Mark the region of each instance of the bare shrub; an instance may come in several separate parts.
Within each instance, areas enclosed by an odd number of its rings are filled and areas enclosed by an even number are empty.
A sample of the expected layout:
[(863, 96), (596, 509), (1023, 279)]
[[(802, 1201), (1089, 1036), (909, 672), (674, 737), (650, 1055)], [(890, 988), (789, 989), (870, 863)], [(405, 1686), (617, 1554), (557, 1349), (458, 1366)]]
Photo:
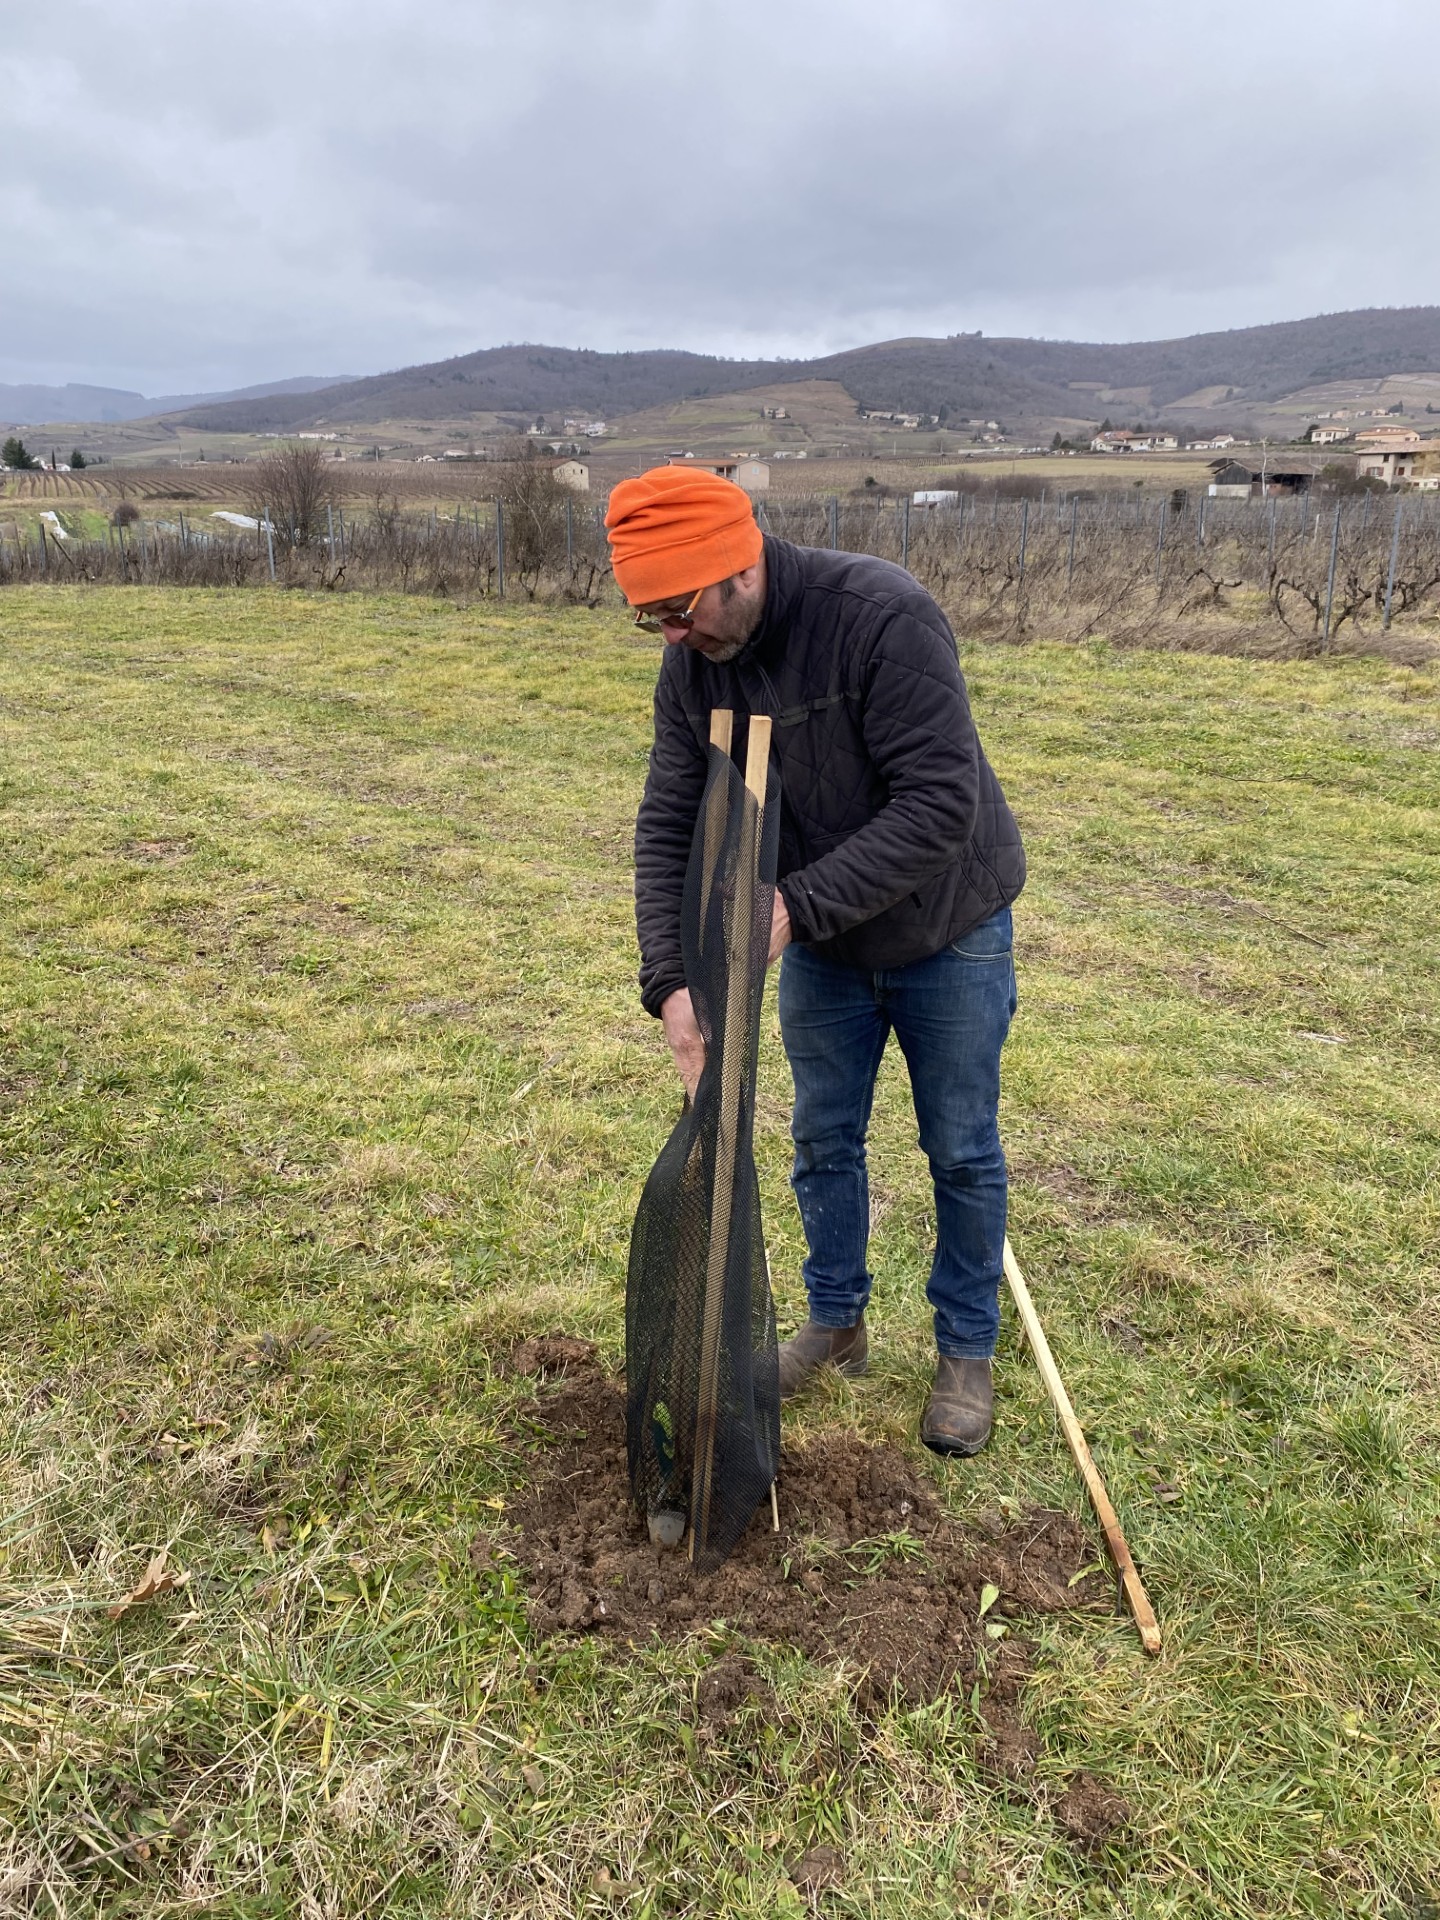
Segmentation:
[(565, 569), (567, 538), (567, 506), (573, 514), (574, 493), (556, 479), (551, 463), (535, 456), (533, 446), (522, 440), (507, 444), (506, 458), (492, 465), (491, 473), (494, 495), (504, 510), (506, 574), (531, 600), (536, 596), (542, 577), (559, 574)]
[(319, 446), (299, 443), (278, 448), (261, 459), (247, 477), (246, 499), (248, 510), (260, 519), (268, 512), (275, 538), (286, 548), (307, 548), (327, 533), (328, 513), (337, 499), (332, 466)]

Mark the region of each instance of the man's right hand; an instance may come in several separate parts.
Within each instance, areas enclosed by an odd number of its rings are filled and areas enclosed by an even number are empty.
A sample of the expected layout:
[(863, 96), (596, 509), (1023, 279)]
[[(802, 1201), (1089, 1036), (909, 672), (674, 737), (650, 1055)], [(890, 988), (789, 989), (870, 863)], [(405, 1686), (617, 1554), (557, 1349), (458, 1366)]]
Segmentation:
[(675, 1065), (689, 1098), (693, 1101), (705, 1063), (705, 1044), (697, 1023), (689, 989), (678, 989), (663, 1002), (661, 1009), (661, 1022)]

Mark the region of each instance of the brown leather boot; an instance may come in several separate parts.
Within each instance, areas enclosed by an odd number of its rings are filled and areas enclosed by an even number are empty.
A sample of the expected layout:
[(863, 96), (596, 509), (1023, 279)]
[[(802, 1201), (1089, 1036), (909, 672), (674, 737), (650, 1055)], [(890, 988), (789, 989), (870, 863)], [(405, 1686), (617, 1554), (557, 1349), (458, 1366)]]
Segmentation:
[(781, 1400), (791, 1397), (824, 1366), (833, 1365), (842, 1375), (852, 1378), (862, 1376), (867, 1370), (867, 1338), (863, 1314), (853, 1328), (838, 1329), (820, 1325), (810, 1319), (791, 1339), (780, 1343), (778, 1351)]
[(935, 1381), (921, 1419), (920, 1437), (925, 1445), (941, 1455), (972, 1456), (983, 1449), (990, 1437), (993, 1417), (993, 1388), (991, 1360), (983, 1358), (949, 1358), (942, 1356), (938, 1359)]

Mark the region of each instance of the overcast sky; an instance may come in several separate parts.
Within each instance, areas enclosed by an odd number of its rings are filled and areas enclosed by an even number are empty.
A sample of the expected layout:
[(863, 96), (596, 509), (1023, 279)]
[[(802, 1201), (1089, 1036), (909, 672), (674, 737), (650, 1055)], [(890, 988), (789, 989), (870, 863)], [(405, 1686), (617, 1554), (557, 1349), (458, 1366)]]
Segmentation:
[(902, 334), (984, 331), (1090, 339), (1145, 339), (1370, 305), (1440, 302), (1440, 123), (1428, 91), (1440, 54), (1440, 8), (1422, 0), (980, 0), (286, 0), (284, 7), (201, 7), (192, 0), (68, 0), (64, 6), (6, 8), (0, 58), (0, 381), (92, 382), (154, 393), (214, 389), (305, 373), (370, 372), (518, 339), (597, 347), (682, 346), (737, 355), (814, 353)]

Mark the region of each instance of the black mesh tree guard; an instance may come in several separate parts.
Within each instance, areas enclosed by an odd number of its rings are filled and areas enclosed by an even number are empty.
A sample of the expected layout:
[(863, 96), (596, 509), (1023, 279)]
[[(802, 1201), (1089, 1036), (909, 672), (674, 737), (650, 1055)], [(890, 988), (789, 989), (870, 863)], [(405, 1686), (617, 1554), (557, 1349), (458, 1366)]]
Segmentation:
[(779, 1453), (779, 1392), (776, 1338), (753, 1154), (754, 1092), (778, 839), (778, 784), (769, 777), (770, 720), (762, 715), (748, 719), (744, 780), (731, 757), (732, 715), (723, 709), (712, 716), (708, 778), (695, 830), (682, 907), (686, 976), (707, 1055), (700, 1082), (647, 1179), (632, 1234), (626, 1296), (627, 1442), (632, 1493), (655, 1538), (676, 1544), (688, 1524), (691, 1558), (699, 1570), (712, 1570), (729, 1555), (775, 1480)]

